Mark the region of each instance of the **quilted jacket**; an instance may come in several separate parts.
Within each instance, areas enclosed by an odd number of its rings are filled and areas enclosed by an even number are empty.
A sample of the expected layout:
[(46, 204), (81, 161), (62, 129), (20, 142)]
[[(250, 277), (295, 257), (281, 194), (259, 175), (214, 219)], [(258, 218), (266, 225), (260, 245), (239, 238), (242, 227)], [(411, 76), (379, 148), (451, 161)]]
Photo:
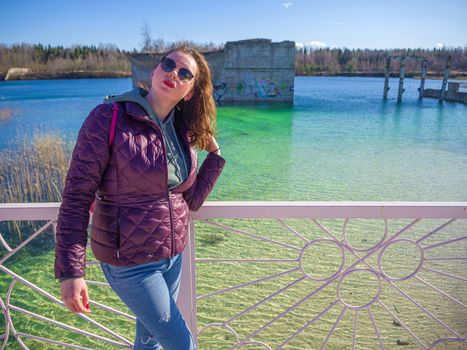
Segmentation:
[(196, 149), (189, 144), (189, 136), (186, 128), (176, 112), (175, 119), (175, 128), (190, 156), (189, 177), (169, 192), (167, 182), (167, 166), (163, 136), (160, 129), (139, 104), (132, 102), (120, 102), (114, 140), (111, 147), (108, 146), (112, 109), (111, 104), (98, 105), (88, 116), (80, 130), (66, 179), (56, 229), (55, 278), (84, 276), (90, 204), (97, 198), (91, 225), (91, 245), (93, 253), (98, 260), (117, 266), (127, 266), (151, 262), (174, 256), (182, 252), (185, 246), (191, 210), (197, 211), (209, 195), (226, 162), (221, 156), (209, 153), (198, 171)]

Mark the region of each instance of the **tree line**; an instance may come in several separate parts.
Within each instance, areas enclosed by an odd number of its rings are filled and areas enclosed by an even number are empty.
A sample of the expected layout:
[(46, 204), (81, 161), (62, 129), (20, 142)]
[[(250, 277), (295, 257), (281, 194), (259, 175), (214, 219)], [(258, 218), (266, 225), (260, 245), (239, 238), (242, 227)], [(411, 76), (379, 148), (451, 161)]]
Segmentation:
[(108, 72), (124, 72), (131, 75), (131, 65), (127, 55), (138, 52), (147, 53), (166, 52), (180, 45), (185, 44), (195, 48), (202, 52), (217, 50), (222, 49), (224, 45), (217, 45), (213, 43), (196, 43), (192, 41), (183, 41), (167, 42), (162, 39), (155, 40), (146, 38), (139, 52), (135, 49), (131, 51), (121, 50), (114, 44), (84, 45), (74, 45), (71, 47), (55, 46), (38, 44), (25, 44), (27, 43), (8, 45), (0, 43), (0, 76), (5, 75), (9, 68), (29, 68), (31, 72), (40, 73), (54, 73), (71, 71)]
[[(410, 58), (426, 58), (427, 72), (431, 75), (443, 75), (446, 65), (448, 57), (451, 56), (450, 65), (451, 75), (467, 75), (467, 47), (462, 48), (424, 49), (403, 49), (383, 50), (332, 48), (309, 49), (305, 48), (296, 49), (296, 62), (295, 66), (297, 75), (366, 75), (383, 75), (385, 71), (387, 57), (406, 56)], [(416, 59), (406, 59), (405, 64), (405, 69), (406, 75), (421, 75), (421, 61)], [(391, 59), (390, 72), (394, 74), (399, 74), (400, 61), (394, 58)]]
[[(405, 49), (383, 50), (334, 48), (309, 49), (305, 48), (296, 48), (295, 69), (297, 75), (384, 75), (387, 56), (395, 56), (424, 57), (427, 61), (428, 74), (442, 76), (446, 65), (447, 57), (451, 56), (450, 67), (452, 76), (467, 76), (467, 48), (421, 49)], [(10, 45), (0, 44), (0, 75), (5, 75), (10, 67), (27, 68), (34, 72), (54, 73), (68, 71), (76, 71), (123, 72), (129, 75), (132, 71), (128, 55), (139, 51), (125, 51), (112, 44), (89, 45), (75, 45), (71, 47), (56, 46), (37, 44), (18, 44)], [(143, 41), (140, 52), (165, 52), (181, 44), (187, 44), (203, 52), (223, 49), (223, 44), (205, 43), (198, 43), (190, 41), (167, 42), (162, 39), (151, 39), (148, 33), (143, 34)], [(413, 60), (406, 60), (406, 75), (420, 75), (421, 69), (421, 61)], [(393, 74), (399, 74), (399, 61), (393, 59), (390, 67)]]
[(56, 46), (37, 44), (18, 44), (10, 45), (0, 44), (0, 72), (4, 74), (12, 67), (21, 68), (28, 68), (33, 72), (41, 72), (54, 73), (64, 71), (76, 71), (80, 70), (93, 71), (102, 71), (106, 72), (117, 71), (131, 72), (131, 68), (127, 56), (128, 52), (119, 49), (114, 45), (110, 44), (90, 45), (75, 45), (68, 48), (61, 46)]

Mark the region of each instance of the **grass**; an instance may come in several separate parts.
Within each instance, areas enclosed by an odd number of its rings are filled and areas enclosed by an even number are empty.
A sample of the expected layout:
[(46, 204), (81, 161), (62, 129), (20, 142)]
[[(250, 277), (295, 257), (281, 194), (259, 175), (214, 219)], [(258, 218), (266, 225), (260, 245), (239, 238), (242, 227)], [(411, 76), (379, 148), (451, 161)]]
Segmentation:
[[(321, 290), (306, 298), (326, 282), (309, 278), (322, 280), (338, 271), (342, 263), (345, 270), (357, 260), (346, 251), (344, 263), (338, 246), (327, 241), (318, 241), (305, 250), (301, 266), (296, 262), (245, 263), (197, 263), (197, 313), (199, 329), (212, 323), (228, 323), (241, 340), (247, 338), (264, 325), (269, 325), (250, 339), (275, 348), (291, 336), (284, 349), (318, 349), (341, 314), (341, 320), (327, 344), (327, 349), (352, 349), (352, 338), (355, 316), (358, 310), (356, 349), (380, 349), (368, 309), (346, 310), (337, 295), (338, 279), (332, 281)], [(19, 155), (5, 152), (0, 155), (0, 168), (2, 201), (18, 202), (29, 201), (58, 201), (66, 171), (70, 149), (63, 140), (51, 135), (36, 136), (33, 146), (24, 144)], [(389, 310), (385, 310), (381, 303), (372, 303), (371, 310), (385, 349), (420, 349), (419, 345), (400, 323), (409, 327), (427, 346), (439, 338), (452, 335), (407, 299), (386, 281), (382, 281), (382, 290), (379, 298)], [(276, 259), (298, 259), (299, 250), (265, 242), (202, 222), (196, 222), (196, 258)], [(5, 262), (4, 266), (58, 298), (59, 286), (53, 277), (53, 233), (49, 228), (17, 254)], [(15, 306), (111, 339), (117, 340), (104, 331), (65, 310), (21, 283), (13, 283), (12, 277), (0, 271), (0, 298), (7, 303), (7, 289), (12, 288), (11, 303)], [(392, 283), (460, 334), (464, 334), (467, 310), (412, 278)], [(60, 328), (15, 311), (10, 311), (16, 331), (97, 349), (119, 348), (102, 341)], [(305, 242), (273, 220), (218, 219), (213, 222), (253, 233), (303, 249)], [(347, 275), (341, 284), (340, 296), (347, 303), (361, 306), (376, 296), (378, 282), (373, 275), (364, 270)], [(384, 271), (391, 276), (398, 277), (411, 273), (418, 264), (418, 250), (407, 244), (394, 244), (383, 256), (382, 263)], [(381, 239), (384, 226), (383, 220), (351, 220), (347, 225), (349, 244), (360, 249), (371, 247)], [(467, 305), (466, 283), (462, 281), (421, 270), (416, 275)], [(92, 305), (92, 319), (130, 340), (134, 338), (134, 322)], [(209, 327), (199, 335), (199, 349), (228, 349), (235, 341), (234, 335), (226, 327)], [(126, 313), (130, 312), (108, 287), (89, 284), (90, 298)], [(45, 222), (17, 223), (17, 227), (2, 227), (1, 232), (13, 247)], [(310, 241), (331, 238), (310, 220), (285, 220), (287, 224)], [(466, 220), (458, 220), (421, 243), (425, 246), (465, 235), (467, 228)], [(426, 257), (467, 256), (467, 242), (464, 240), (425, 251)], [(466, 278), (467, 272), (461, 260), (446, 261), (426, 260), (423, 265)], [(401, 235), (406, 238), (417, 239), (444, 223), (447, 220), (422, 220)], [(319, 220), (337, 239), (342, 240), (343, 220)], [(105, 282), (98, 264), (87, 267), (87, 280)], [(61, 347), (23, 338), (29, 349), (57, 349)], [(388, 234), (393, 235), (411, 220), (388, 220)], [(200, 296), (244, 283), (244, 287), (205, 298)], [(252, 284), (246, 283), (289, 270), (293, 271), (271, 279)], [(21, 349), (19, 343), (10, 336), (7, 349)], [(377, 267), (377, 254), (367, 259), (370, 266)], [(463, 349), (465, 344), (453, 343), (448, 349)], [(5, 321), (0, 317), (0, 335), (5, 332)], [(307, 324), (329, 306), (328, 311), (311, 324)], [(250, 344), (245, 349), (265, 349), (259, 345)], [(92, 252), (87, 250), (88, 261), (94, 260)], [(356, 268), (368, 268), (365, 264), (359, 263)], [(0, 259), (6, 254), (6, 250), (0, 250)], [(294, 336), (295, 331), (303, 328), (302, 332)], [(254, 305), (250, 312), (241, 313)]]

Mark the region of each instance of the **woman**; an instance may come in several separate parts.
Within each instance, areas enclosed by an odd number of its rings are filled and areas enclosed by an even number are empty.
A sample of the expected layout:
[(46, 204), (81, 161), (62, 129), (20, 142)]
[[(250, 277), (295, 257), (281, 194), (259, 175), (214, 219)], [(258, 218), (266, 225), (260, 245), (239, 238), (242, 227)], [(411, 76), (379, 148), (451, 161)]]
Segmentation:
[[(213, 134), (216, 114), (209, 68), (206, 59), (195, 50), (187, 47), (180, 47), (168, 53), (151, 73), (151, 86), (148, 91), (138, 89), (114, 98), (108, 103), (97, 106), (86, 119), (79, 133), (67, 176), (57, 223), (55, 275), (61, 282), (61, 295), (66, 306), (71, 312), (90, 313), (89, 298), (84, 276), (89, 208), (96, 198), (91, 231), (91, 246), (111, 287), (137, 317), (134, 349), (195, 349), (195, 342), (176, 305), (181, 273), (181, 254), (186, 244), (190, 210), (198, 210), (211, 191), (225, 164)], [(196, 147), (209, 152), (198, 172)], [(114, 139), (109, 147), (113, 109), (117, 111)]]

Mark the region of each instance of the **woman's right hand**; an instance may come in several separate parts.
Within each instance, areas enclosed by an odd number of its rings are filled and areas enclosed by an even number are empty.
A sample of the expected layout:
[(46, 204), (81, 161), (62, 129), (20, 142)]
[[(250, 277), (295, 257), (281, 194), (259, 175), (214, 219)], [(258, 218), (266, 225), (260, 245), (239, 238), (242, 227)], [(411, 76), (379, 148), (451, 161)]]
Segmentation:
[(75, 313), (79, 313), (90, 314), (91, 312), (89, 304), (89, 298), (87, 286), (84, 278), (71, 278), (61, 282), (61, 293), (62, 299), (66, 306), (71, 312)]
[(217, 142), (217, 141), (213, 135), (211, 135), (209, 142), (205, 149), (207, 152), (211, 153), (215, 153), (220, 156), (221, 155), (220, 148)]

